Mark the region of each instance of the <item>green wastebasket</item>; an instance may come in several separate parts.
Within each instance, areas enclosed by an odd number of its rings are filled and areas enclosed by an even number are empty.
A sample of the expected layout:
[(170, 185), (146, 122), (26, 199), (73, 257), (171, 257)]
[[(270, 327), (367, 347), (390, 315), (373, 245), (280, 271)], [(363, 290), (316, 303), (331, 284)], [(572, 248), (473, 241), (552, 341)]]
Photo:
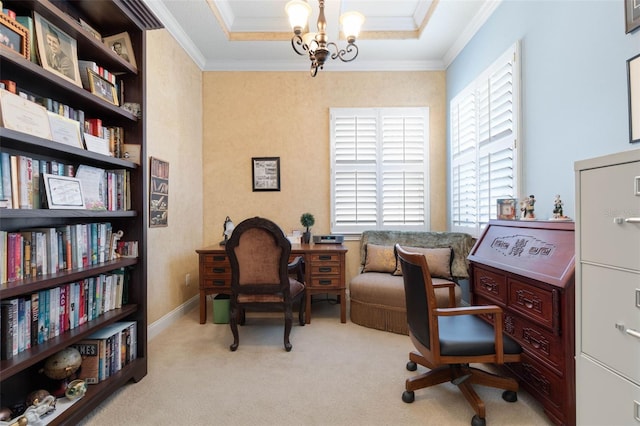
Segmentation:
[(220, 324), (225, 324), (229, 323), (229, 314), (230, 300), (230, 296), (226, 294), (219, 294), (214, 297), (213, 302), (213, 323)]

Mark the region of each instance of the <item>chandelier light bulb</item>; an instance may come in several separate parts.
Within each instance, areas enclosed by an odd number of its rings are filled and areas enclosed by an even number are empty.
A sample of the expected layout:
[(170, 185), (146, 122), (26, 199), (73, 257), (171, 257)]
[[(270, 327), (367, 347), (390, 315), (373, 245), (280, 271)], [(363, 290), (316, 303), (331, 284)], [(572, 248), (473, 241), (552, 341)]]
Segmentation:
[(340, 18), (340, 22), (342, 26), (342, 30), (349, 43), (353, 43), (359, 35), (363, 22), (364, 24), (365, 17), (360, 13), (355, 11), (351, 11), (343, 14)]
[(309, 17), (311, 13), (311, 8), (309, 4), (305, 1), (301, 0), (292, 0), (285, 5), (285, 10), (289, 18), (289, 21), (294, 33), (299, 35), (302, 31), (307, 25)]

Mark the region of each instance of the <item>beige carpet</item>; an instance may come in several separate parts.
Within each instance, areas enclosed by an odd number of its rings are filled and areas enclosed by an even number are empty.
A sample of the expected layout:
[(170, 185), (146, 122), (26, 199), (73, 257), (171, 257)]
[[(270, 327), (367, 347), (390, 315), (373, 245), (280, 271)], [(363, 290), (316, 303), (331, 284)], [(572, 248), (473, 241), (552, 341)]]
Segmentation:
[[(285, 352), (282, 342), (282, 321), (271, 314), (248, 314), (246, 326), (240, 328), (240, 345), (236, 353), (228, 350), (232, 337), (229, 326), (211, 323), (211, 312), (207, 324), (200, 325), (198, 310), (194, 310), (149, 342), (149, 373), (141, 382), (127, 385), (107, 400), (80, 424), (85, 425), (296, 425), (469, 425), (474, 413), (455, 386), (448, 384), (416, 392), (415, 403), (407, 404), (401, 401), (405, 378), (417, 373), (407, 371), (405, 367), (412, 346), (409, 337), (361, 327), (352, 323), (341, 324), (339, 320), (339, 306), (318, 300), (314, 301), (312, 323), (302, 327), (294, 325), (291, 335), (292, 352)], [(479, 386), (479, 392), (487, 406), (487, 426), (551, 425), (538, 403), (525, 392), (520, 390), (518, 402), (512, 404), (502, 400), (501, 391)]]

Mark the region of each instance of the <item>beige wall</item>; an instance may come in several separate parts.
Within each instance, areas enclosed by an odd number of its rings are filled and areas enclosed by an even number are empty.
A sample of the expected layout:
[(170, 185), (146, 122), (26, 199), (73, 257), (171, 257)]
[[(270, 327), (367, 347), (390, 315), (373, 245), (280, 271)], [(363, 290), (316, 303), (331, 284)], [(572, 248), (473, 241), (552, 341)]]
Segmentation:
[[(169, 204), (168, 227), (148, 228), (148, 321), (152, 323), (173, 310), (197, 294), (198, 264), (195, 250), (202, 245), (203, 191), (202, 164), (202, 72), (166, 30), (147, 31), (146, 69), (154, 72), (147, 72), (147, 100), (146, 107), (147, 139), (147, 155), (170, 162), (169, 183)], [(187, 288), (185, 281), (185, 274), (191, 274), (191, 284)]]
[[(222, 225), (227, 214), (236, 223), (250, 216), (262, 216), (275, 220), (288, 234), (293, 229), (301, 229), (299, 218), (303, 212), (311, 212), (317, 220), (312, 232), (316, 234), (330, 233), (329, 107), (392, 107), (425, 106), (430, 108), (430, 172), (431, 230), (446, 231), (446, 141), (445, 72), (321, 72), (313, 79), (305, 72), (205, 72), (203, 76), (203, 108), (204, 118), (202, 156), (203, 171), (204, 244), (217, 244), (222, 238)], [(281, 157), (281, 192), (252, 192), (251, 157)], [(349, 248), (347, 278), (358, 272), (358, 241), (347, 242)]]

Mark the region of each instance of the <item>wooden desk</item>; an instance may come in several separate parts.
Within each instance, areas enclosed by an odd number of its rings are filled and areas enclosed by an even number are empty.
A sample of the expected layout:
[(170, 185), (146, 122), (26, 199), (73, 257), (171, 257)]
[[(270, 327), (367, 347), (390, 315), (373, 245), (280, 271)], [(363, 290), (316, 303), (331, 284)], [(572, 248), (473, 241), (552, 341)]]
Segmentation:
[[(575, 243), (573, 222), (534, 221), (496, 221), (490, 222), (468, 257), (471, 271), (471, 302), (478, 305), (495, 304), (503, 308), (503, 330), (523, 346), (522, 362), (505, 364), (505, 368), (516, 377), (521, 385), (542, 404), (545, 412), (553, 422), (559, 425), (575, 425), (575, 373), (574, 350), (575, 343), (574, 322)], [(484, 318), (491, 323), (493, 318)]]
[[(345, 257), (348, 248), (339, 244), (292, 244), (291, 257), (303, 256), (305, 263), (306, 300), (305, 320), (307, 324), (311, 323), (311, 298), (313, 294), (338, 294), (341, 307), (341, 322), (346, 323), (346, 274)], [(206, 320), (206, 295), (211, 294), (231, 294), (231, 269), (224, 246), (216, 245), (196, 250), (199, 256), (199, 289), (200, 323), (204, 324)]]

